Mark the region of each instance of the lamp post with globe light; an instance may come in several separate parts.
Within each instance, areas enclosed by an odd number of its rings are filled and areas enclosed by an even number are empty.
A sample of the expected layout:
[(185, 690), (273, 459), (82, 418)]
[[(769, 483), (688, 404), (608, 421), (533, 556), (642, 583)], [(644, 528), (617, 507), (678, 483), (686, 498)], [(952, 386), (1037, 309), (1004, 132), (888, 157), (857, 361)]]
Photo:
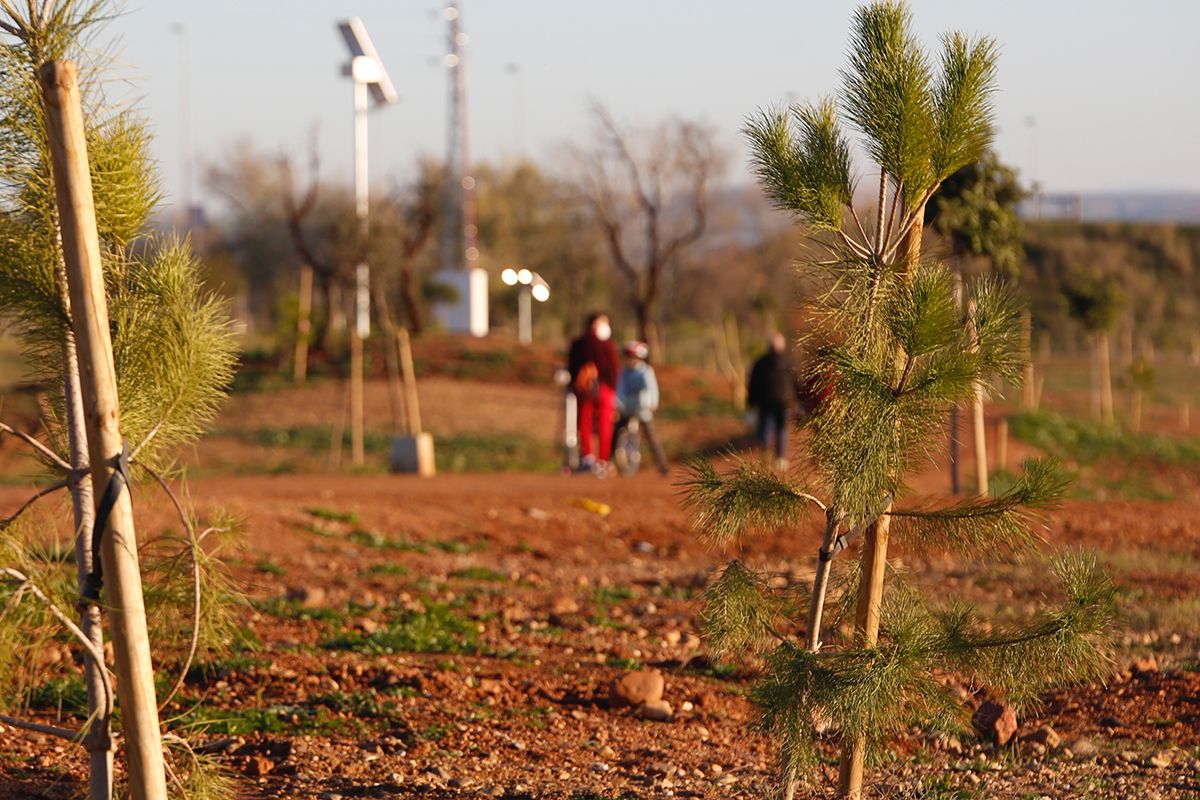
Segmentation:
[(526, 268), (515, 269), (510, 267), (502, 271), (501, 279), (508, 286), (520, 286), (518, 297), (518, 338), (521, 344), (526, 345), (532, 343), (532, 301), (545, 302), (550, 298), (550, 285), (538, 274)]

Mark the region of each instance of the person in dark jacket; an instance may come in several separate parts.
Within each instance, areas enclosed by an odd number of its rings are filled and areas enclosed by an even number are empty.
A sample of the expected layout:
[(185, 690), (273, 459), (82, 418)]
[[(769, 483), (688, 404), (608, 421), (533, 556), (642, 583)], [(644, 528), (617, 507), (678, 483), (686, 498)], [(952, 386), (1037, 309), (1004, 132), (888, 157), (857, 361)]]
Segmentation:
[[(619, 366), (617, 351), (611, 339), (612, 331), (607, 315), (594, 312), (587, 317), (583, 333), (571, 343), (568, 354), (568, 370), (570, 374), (571, 389), (577, 397), (579, 442), (582, 467), (602, 476), (608, 475), (611, 454), (616, 388)], [(595, 449), (594, 434), (598, 432), (598, 449)]]
[(787, 350), (787, 343), (783, 334), (776, 332), (768, 339), (768, 351), (753, 364), (749, 377), (747, 401), (748, 406), (757, 412), (757, 436), (766, 451), (770, 449), (773, 440), (776, 467), (782, 469), (787, 467), (787, 442), (792, 411), (796, 401), (796, 384), (795, 375)]

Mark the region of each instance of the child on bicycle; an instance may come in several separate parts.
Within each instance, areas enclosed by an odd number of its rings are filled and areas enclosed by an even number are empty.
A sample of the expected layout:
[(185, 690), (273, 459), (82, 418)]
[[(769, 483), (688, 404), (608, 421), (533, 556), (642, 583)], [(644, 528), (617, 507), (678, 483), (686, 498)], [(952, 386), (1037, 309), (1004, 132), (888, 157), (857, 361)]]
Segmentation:
[[(667, 474), (669, 469), (667, 461), (653, 424), (653, 415), (659, 404), (659, 391), (654, 368), (648, 363), (649, 347), (643, 342), (633, 341), (626, 344), (623, 350), (625, 361), (617, 380), (616, 403), (618, 418), (614, 433), (614, 442), (626, 428), (632, 434), (642, 431), (650, 444), (657, 466), (662, 474)], [(633, 471), (634, 465), (630, 465), (629, 471)], [(637, 456), (632, 459), (636, 465)]]

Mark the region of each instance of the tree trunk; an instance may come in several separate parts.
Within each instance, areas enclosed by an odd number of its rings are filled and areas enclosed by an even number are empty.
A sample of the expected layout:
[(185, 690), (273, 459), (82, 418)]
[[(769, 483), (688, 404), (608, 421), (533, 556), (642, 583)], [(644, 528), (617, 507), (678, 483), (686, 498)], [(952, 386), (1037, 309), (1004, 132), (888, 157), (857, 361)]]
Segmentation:
[(1142, 415), (1143, 391), (1141, 387), (1134, 386), (1131, 393), (1130, 412), (1130, 426), (1133, 431), (1140, 431)]
[(315, 348), (326, 354), (332, 353), (332, 329), (333, 303), (331, 282), (331, 277), (323, 272), (316, 272), (316, 292), (322, 312), (316, 315), (316, 322), (312, 333), (311, 340)]
[(1107, 331), (1101, 331), (1097, 336), (1097, 352), (1099, 372), (1101, 412), (1103, 421), (1107, 424), (1114, 424), (1114, 411), (1110, 361), (1110, 353), (1109, 336)]
[[(890, 530), (889, 504), (880, 516), (866, 531), (861, 558), (861, 573), (858, 593), (855, 628), (857, 645), (866, 650), (877, 646)], [(838, 796), (850, 800), (861, 800), (863, 773), (866, 753), (866, 740), (863, 735), (843, 737), (839, 768)], [(921, 253), (923, 209), (917, 209), (915, 225), (909, 233), (903, 248), (904, 267), (910, 280)], [(897, 376), (903, 367), (897, 363)]]
[(412, 273), (408, 267), (403, 267), (399, 272), (399, 286), (402, 306), (403, 306), (407, 322), (406, 328), (414, 335), (419, 335), (423, 329), (423, 320)]
[(303, 385), (306, 381), (309, 343), (312, 328), (311, 319), (313, 292), (313, 268), (307, 264), (301, 267), (300, 276), (300, 286), (298, 300), (297, 329), (294, 356), (294, 384)]
[(651, 349), (654, 356), (658, 356), (657, 349), (657, 343), (651, 341), (652, 324), (650, 318), (649, 305), (638, 299), (634, 304), (635, 317), (638, 340), (646, 343)]
[[(92, 534), (95, 518), (93, 486), (89, 470), (87, 440), (84, 418), (85, 413), (80, 384), (78, 355), (73, 332), (69, 326), (63, 330), (64, 375), (63, 380), (69, 457), (72, 473), (68, 478), (75, 529), (75, 553), (79, 591), (82, 598), (87, 580), (93, 569)], [(102, 672), (106, 667), (85, 656), (84, 669), (88, 714), (92, 721), (83, 743), (89, 755), (88, 800), (111, 800), (113, 787), (113, 767), (115, 747), (110, 731), (111, 721), (103, 704), (105, 695)], [(98, 652), (105, 652), (101, 612), (97, 604), (80, 602), (80, 629)], [(70, 304), (64, 271), (60, 276), (64, 308), (69, 318)]]

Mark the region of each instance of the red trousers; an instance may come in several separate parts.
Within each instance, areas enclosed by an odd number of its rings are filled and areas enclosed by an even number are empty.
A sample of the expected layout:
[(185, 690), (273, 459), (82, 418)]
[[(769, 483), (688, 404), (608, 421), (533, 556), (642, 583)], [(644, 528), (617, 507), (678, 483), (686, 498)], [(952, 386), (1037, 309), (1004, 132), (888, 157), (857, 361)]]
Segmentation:
[(608, 461), (611, 456), (615, 402), (615, 389), (601, 384), (598, 395), (591, 394), (577, 395), (578, 403), (578, 429), (580, 453), (581, 457), (593, 456), (593, 434), (598, 431), (599, 437), (599, 452), (594, 454), (599, 461)]

